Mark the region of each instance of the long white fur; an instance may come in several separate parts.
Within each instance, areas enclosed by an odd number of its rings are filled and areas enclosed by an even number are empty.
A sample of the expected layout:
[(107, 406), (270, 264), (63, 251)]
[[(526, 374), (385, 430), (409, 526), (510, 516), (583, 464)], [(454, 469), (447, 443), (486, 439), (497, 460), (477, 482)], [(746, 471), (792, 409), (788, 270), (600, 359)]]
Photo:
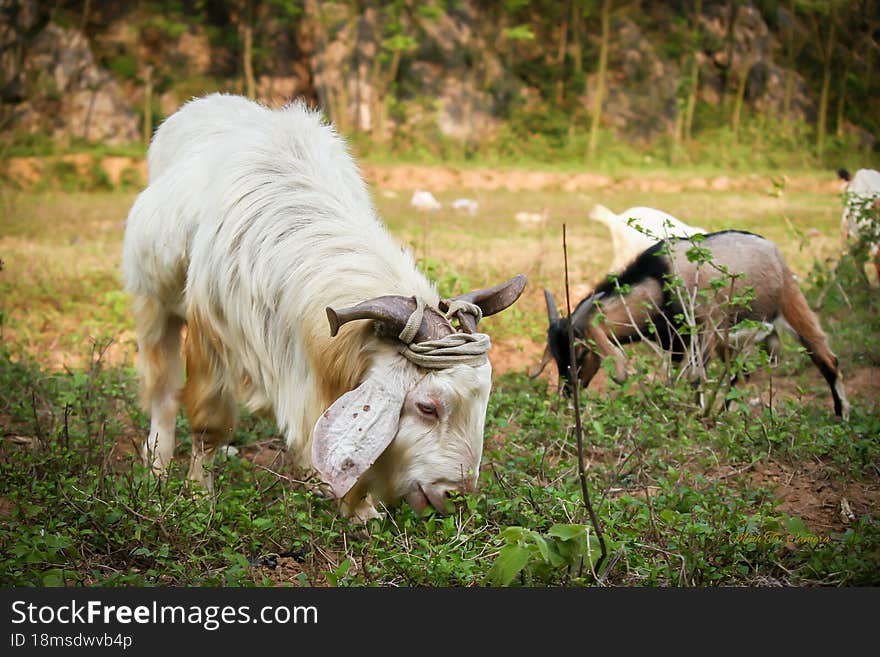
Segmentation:
[[(854, 211), (855, 207), (874, 200), (875, 204), (880, 203), (880, 171), (869, 169), (860, 169), (852, 177), (846, 186), (845, 191), (846, 196), (841, 219), (841, 229), (844, 241), (858, 240), (863, 232), (869, 229), (868, 223)], [(880, 248), (880, 242), (874, 241), (869, 246), (869, 255), (874, 258)]]
[[(690, 237), (696, 234), (708, 232), (705, 229), (688, 225), (665, 212), (650, 207), (633, 207), (616, 214), (605, 206), (596, 204), (592, 209), (588, 217), (607, 226), (611, 233), (614, 255), (609, 271), (619, 271), (643, 251), (658, 241), (670, 237)], [(645, 232), (638, 230), (636, 225), (641, 227)]]
[[(375, 512), (369, 495), (389, 502), (402, 495), (421, 496), (417, 484), (438, 496), (464, 477), (474, 486), (482, 447), (483, 423), (491, 380), (491, 367), (456, 367), (427, 374), (404, 359), (395, 347), (375, 336), (364, 321), (343, 326), (338, 336), (331, 339), (324, 307), (345, 307), (382, 295), (419, 296), (436, 308), (438, 293), (416, 267), (411, 255), (391, 238), (374, 211), (366, 186), (344, 143), (319, 114), (298, 103), (273, 111), (239, 97), (216, 94), (190, 102), (159, 127), (149, 152), (149, 187), (138, 197), (128, 217), (122, 266), (129, 291), (148, 317), (139, 340), (142, 350), (161, 339), (165, 321), (193, 321), (209, 328), (222, 378), (216, 385), (255, 408), (271, 409), (289, 447), (308, 467), (314, 422), (337, 397), (377, 371), (400, 380), (411, 390), (403, 409), (395, 445), (365, 477), (348, 506), (347, 513), (371, 515)], [(170, 462), (180, 376), (172, 372), (152, 396), (153, 423), (147, 449), (160, 450), (152, 463), (159, 471)], [(434, 427), (418, 416), (409, 397), (421, 394), (435, 397), (453, 410)], [(165, 355), (173, 361), (173, 347)]]

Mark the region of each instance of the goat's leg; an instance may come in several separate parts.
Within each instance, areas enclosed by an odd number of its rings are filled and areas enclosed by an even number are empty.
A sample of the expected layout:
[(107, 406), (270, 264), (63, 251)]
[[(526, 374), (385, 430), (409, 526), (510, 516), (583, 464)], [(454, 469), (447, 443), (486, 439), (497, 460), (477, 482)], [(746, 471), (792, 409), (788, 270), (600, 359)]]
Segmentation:
[(136, 297), (134, 303), (134, 310), (139, 350), (139, 369), (142, 405), (150, 414), (151, 419), (150, 432), (142, 447), (143, 461), (157, 474), (163, 473), (172, 460), (175, 444), (175, 427), (179, 401), (178, 396), (183, 383), (183, 362), (181, 356), (181, 331), (184, 321), (170, 313), (155, 299), (147, 297)]
[[(771, 323), (765, 322), (763, 326), (755, 329), (744, 329), (728, 334), (728, 341), (719, 340), (716, 350), (718, 357), (725, 363), (731, 362), (737, 353), (750, 349), (753, 344), (757, 343), (768, 355), (772, 367), (778, 363), (778, 355), (781, 348), (776, 326)], [(737, 368), (731, 377), (728, 386), (727, 393), (733, 391), (740, 380), (749, 381), (751, 377), (752, 371), (746, 368), (741, 370)], [(725, 410), (729, 410), (731, 403), (730, 399), (725, 398), (724, 404)]]
[[(722, 340), (717, 340), (715, 347), (715, 355), (722, 363), (729, 363), (734, 356), (733, 350)], [(733, 400), (728, 399), (728, 394), (733, 390), (739, 381), (740, 377), (739, 371), (735, 371), (729, 381), (723, 402), (724, 411), (729, 411)], [(746, 374), (743, 378), (747, 378)]]
[(796, 334), (812, 360), (826, 380), (831, 390), (836, 415), (846, 420), (849, 416), (850, 408), (845, 392), (842, 374), (839, 368), (838, 359), (830, 349), (827, 337), (820, 326), (817, 318), (812, 311), (790, 272), (785, 272), (782, 299), (782, 314), (787, 323)]
[(229, 390), (223, 375), (223, 366), (215, 349), (199, 322), (191, 318), (188, 324), (187, 338), (184, 349), (186, 361), (187, 380), (182, 395), (192, 432), (193, 449), (188, 477), (211, 490), (213, 486), (209, 468), (218, 446), (227, 442), (233, 434), (238, 415), (237, 406), (233, 392)]

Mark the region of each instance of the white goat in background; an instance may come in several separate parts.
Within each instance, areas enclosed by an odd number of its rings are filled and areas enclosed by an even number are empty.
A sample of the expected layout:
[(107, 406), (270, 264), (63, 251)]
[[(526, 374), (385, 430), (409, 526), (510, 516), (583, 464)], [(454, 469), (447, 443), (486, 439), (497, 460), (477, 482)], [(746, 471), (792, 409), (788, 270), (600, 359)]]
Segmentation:
[[(144, 445), (144, 459), (159, 473), (173, 458), (178, 398), (183, 400), (194, 436), (190, 477), (211, 486), (206, 466), (219, 446), (232, 438), (240, 399), (252, 409), (271, 411), (299, 465), (316, 468), (338, 499), (342, 513), (367, 518), (377, 515), (376, 505), (406, 499), (419, 511), (429, 504), (442, 511), (447, 492), (474, 490), (478, 476), (491, 376), (488, 336), (475, 332), (479, 317), (499, 312), (517, 300), (525, 284), (525, 277), (445, 301), (377, 218), (366, 187), (340, 136), (317, 113), (298, 103), (275, 111), (239, 97), (215, 94), (188, 103), (158, 128), (149, 151), (150, 185), (139, 195), (127, 217), (122, 269), (134, 303), (143, 399), (151, 414), (150, 434)], [(185, 374), (180, 331), (186, 325)]]
[(424, 190), (415, 190), (410, 202), (411, 206), (419, 210), (428, 210), (435, 211), (441, 209), (442, 205), (440, 203), (431, 192)]
[(844, 206), (841, 218), (841, 231), (844, 248), (848, 248), (851, 244), (862, 241), (867, 248), (867, 255), (873, 262), (880, 281), (880, 171), (869, 169), (860, 169), (852, 177), (844, 168), (837, 173), (847, 183), (844, 193)]
[(707, 233), (705, 229), (688, 225), (669, 214), (659, 210), (647, 207), (633, 207), (616, 214), (603, 205), (595, 205), (589, 214), (590, 218), (607, 226), (611, 233), (614, 255), (609, 271), (615, 272), (620, 270), (646, 249), (661, 240), (670, 237), (690, 237), (696, 234)]

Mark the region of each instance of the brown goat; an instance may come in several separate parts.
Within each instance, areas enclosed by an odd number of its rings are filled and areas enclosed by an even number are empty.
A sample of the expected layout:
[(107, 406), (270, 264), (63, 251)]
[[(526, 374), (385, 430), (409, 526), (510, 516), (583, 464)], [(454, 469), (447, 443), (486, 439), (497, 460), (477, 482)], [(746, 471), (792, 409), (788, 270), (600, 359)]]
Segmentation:
[[(687, 239), (659, 242), (643, 252), (617, 276), (599, 285), (593, 293), (579, 303), (570, 318), (560, 318), (552, 295), (545, 290), (549, 322), (548, 343), (541, 369), (551, 358), (555, 360), (566, 391), (571, 392), (572, 374), (568, 345), (568, 321), (572, 322), (573, 333), (579, 345), (575, 355), (579, 380), (586, 387), (599, 369), (602, 358), (611, 357), (614, 364), (613, 379), (620, 383), (627, 377), (624, 355), (618, 345), (636, 342), (648, 336), (679, 361), (689, 357), (689, 365), (693, 365), (692, 341), (684, 327), (688, 324), (696, 325), (704, 337), (698, 359), (701, 366), (713, 351), (722, 353), (738, 347), (745, 333), (754, 340), (756, 332), (736, 330), (736, 325), (745, 320), (758, 321), (762, 327), (757, 333), (774, 354), (778, 343), (776, 328), (785, 328), (795, 333), (830, 386), (836, 414), (846, 419), (850, 412), (837, 359), (830, 349), (827, 338), (775, 244), (757, 235), (738, 231), (724, 231), (707, 235), (699, 244), (705, 257), (692, 261), (694, 244)], [(748, 304), (736, 301), (750, 289), (755, 292)], [(673, 277), (680, 280), (680, 286), (668, 284)]]

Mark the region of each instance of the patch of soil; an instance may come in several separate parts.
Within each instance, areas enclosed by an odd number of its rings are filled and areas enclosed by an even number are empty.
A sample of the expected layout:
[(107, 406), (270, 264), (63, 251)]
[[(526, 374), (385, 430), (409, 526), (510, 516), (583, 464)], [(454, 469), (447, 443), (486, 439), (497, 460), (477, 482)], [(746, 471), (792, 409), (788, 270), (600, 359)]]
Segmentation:
[(792, 465), (769, 460), (756, 463), (746, 475), (752, 487), (769, 487), (781, 502), (779, 509), (787, 514), (800, 517), (811, 531), (818, 535), (826, 535), (831, 532), (843, 532), (853, 520), (846, 511), (850, 509), (855, 518), (863, 516), (874, 516), (880, 505), (880, 479), (876, 478), (863, 482), (835, 479), (832, 471), (820, 462), (802, 462)]
[[(672, 193), (684, 191), (765, 191), (774, 187), (771, 177), (752, 174), (729, 176), (677, 178), (639, 173), (631, 177), (614, 178), (596, 173), (483, 168), (461, 168), (441, 165), (377, 164), (365, 162), (360, 169), (370, 185), (378, 189), (398, 191), (424, 189), (434, 192), (452, 190), (524, 190), (528, 191), (561, 190), (569, 192), (603, 189)], [(77, 153), (53, 157), (16, 157), (7, 159), (0, 172), (22, 187), (30, 187), (49, 174), (51, 163), (61, 161), (74, 165), (81, 175), (95, 165), (91, 154)], [(101, 159), (100, 166), (114, 184), (119, 184), (126, 170), (133, 170), (145, 182), (147, 178), (146, 159), (107, 155)], [(807, 191), (840, 195), (843, 182), (833, 176), (817, 177), (784, 178), (786, 190)]]
[(849, 374), (845, 376), (844, 382), (849, 395), (860, 396), (869, 399), (880, 399), (880, 368), (862, 368), (853, 371)]
[(272, 438), (274, 439), (262, 440), (247, 446), (241, 448), (241, 455), (256, 465), (277, 472), (281, 472), (288, 468), (290, 459), (288, 454), (281, 439)]
[[(516, 338), (492, 344), (489, 354), (489, 358), (496, 376), (511, 372), (529, 374), (541, 361), (545, 345), (523, 338)], [(556, 369), (551, 363), (548, 368)]]
[[(363, 164), (361, 170), (369, 182), (377, 188), (402, 191), (423, 188), (435, 192), (455, 189), (492, 190), (498, 189), (540, 191), (561, 189), (568, 192), (607, 189), (653, 192), (675, 192), (699, 190), (730, 191), (765, 191), (773, 186), (772, 178), (755, 174), (674, 179), (661, 175), (638, 174), (632, 177), (616, 178), (594, 173), (576, 172), (503, 170), (488, 168), (459, 169), (455, 167), (436, 165)], [(786, 189), (797, 191), (807, 190), (822, 193), (841, 194), (841, 181), (830, 175), (827, 180), (816, 177), (792, 178), (784, 177)]]
[(260, 565), (255, 574), (261, 579), (264, 577), (274, 582), (275, 586), (283, 586), (288, 585), (301, 586), (303, 585), (298, 576), (307, 572), (302, 564), (292, 557), (278, 557), (272, 561), (273, 567), (270, 565)]
[[(84, 153), (74, 153), (60, 156), (46, 157), (18, 157), (8, 158), (0, 169), (0, 173), (21, 187), (28, 188), (36, 184), (50, 174), (52, 164), (60, 161), (74, 166), (78, 175), (85, 176), (95, 165), (92, 154)], [(104, 156), (98, 164), (100, 168), (114, 185), (120, 184), (124, 174), (128, 169), (134, 171), (142, 180), (146, 180), (147, 167), (145, 159), (120, 156)]]
[[(779, 401), (783, 399), (816, 405), (826, 404), (832, 410), (832, 396), (828, 387), (818, 370), (808, 362), (804, 371), (809, 380), (801, 380), (801, 376), (784, 376), (774, 372), (771, 377), (762, 371), (752, 375), (747, 382), (741, 382), (737, 387), (749, 391), (748, 400), (751, 405), (776, 408)], [(866, 367), (844, 372), (844, 383), (848, 399), (852, 405), (865, 404), (873, 405), (880, 397), (880, 368)]]

